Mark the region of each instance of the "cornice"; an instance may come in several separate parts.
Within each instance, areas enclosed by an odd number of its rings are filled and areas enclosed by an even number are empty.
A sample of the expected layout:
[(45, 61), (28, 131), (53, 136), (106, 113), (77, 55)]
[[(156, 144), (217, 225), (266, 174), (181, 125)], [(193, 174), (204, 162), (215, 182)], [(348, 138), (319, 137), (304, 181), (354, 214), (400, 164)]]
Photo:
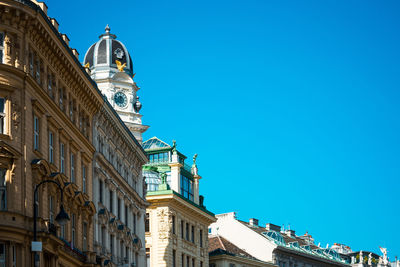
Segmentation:
[(186, 211), (191, 214), (195, 217), (200, 218), (210, 224), (211, 223), (216, 221), (216, 219), (212, 213), (201, 209), (197, 206), (192, 204), (178, 196), (177, 196), (175, 192), (171, 190), (166, 190), (165, 194), (146, 196), (146, 200), (151, 204), (150, 207), (155, 206), (171, 206), (171, 207), (175, 206)]
[(42, 11), (40, 7), (28, 0), (20, 0), (16, 1), (2, 0), (0, 4), (0, 13), (1, 21), (23, 34), (25, 34), (42, 54), (50, 63), (50, 67), (54, 69), (80, 100), (86, 102), (86, 107), (93, 116), (100, 108), (103, 102), (101, 93), (97, 87), (96, 83), (92, 80), (70, 48), (63, 39), (61, 35), (58, 31), (52, 24), (46, 14)]

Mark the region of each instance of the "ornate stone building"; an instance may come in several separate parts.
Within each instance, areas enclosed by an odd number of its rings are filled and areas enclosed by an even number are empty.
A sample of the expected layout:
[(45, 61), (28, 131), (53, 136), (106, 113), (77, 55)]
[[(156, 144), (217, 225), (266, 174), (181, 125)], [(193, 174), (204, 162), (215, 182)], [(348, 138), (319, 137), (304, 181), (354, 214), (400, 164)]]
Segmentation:
[[(34, 188), (40, 183), (48, 180), (38, 188), (37, 239), (43, 242), (42, 252), (38, 253), (41, 266), (94, 266), (96, 262), (93, 243), (93, 217), (96, 211), (93, 200), (92, 181), (92, 164), (95, 148), (92, 144), (93, 138), (93, 117), (105, 103), (98, 89), (78, 60), (78, 52), (68, 46), (68, 37), (58, 32), (58, 22), (47, 16), (47, 6), (43, 3), (36, 3), (26, 0), (0, 0), (0, 240), (0, 266), (33, 266), (33, 254), (31, 250), (34, 222), (33, 218)], [(63, 205), (70, 219), (62, 228), (56, 223), (61, 201), (60, 187), (64, 193)]]
[(144, 184), (142, 173), (142, 165), (147, 162), (145, 153), (140, 145), (133, 136), (107, 101), (100, 113), (94, 119), (94, 135), (96, 150), (94, 161), (94, 179), (93, 190), (94, 200), (98, 212), (95, 217), (95, 250), (98, 256), (98, 262), (108, 266), (145, 266), (144, 220), (146, 212), (147, 203), (145, 199)]
[(198, 175), (196, 160), (197, 154), (193, 158), (193, 165), (185, 164), (186, 156), (177, 150), (175, 142), (172, 146), (154, 137), (143, 143), (143, 147), (148, 155), (149, 163), (144, 166), (143, 171), (148, 187), (146, 199), (151, 204), (147, 209), (146, 234), (147, 267), (169, 266), (174, 267), (180, 266), (185, 267), (209, 267), (207, 228), (215, 219), (214, 214), (208, 211), (203, 204), (204, 197), (199, 195), (199, 181), (202, 177)]
[(149, 127), (142, 125), (140, 111), (141, 105), (136, 94), (139, 89), (133, 79), (133, 71), (132, 60), (125, 46), (117, 40), (115, 35), (110, 33), (110, 28), (107, 26), (104, 34), (100, 35), (100, 39), (89, 48), (85, 56), (84, 63), (90, 73), (91, 77), (95, 80), (105, 98), (105, 104), (98, 115), (94, 119), (94, 136), (96, 151), (94, 165), (94, 200), (98, 212), (95, 217), (95, 246), (98, 256), (98, 262), (108, 266), (145, 266), (145, 235), (144, 226), (145, 210), (148, 205), (145, 199), (144, 184), (142, 173), (142, 165), (147, 162), (146, 154), (139, 143), (142, 139), (142, 133)]

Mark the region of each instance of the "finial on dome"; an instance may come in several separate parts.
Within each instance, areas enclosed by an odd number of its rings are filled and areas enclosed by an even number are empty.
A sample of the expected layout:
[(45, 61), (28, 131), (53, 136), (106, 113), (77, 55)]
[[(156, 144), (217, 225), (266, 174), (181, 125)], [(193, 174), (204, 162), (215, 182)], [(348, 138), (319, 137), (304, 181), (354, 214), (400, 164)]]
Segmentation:
[(110, 28), (108, 24), (107, 24), (105, 28), (105, 32), (108, 33), (110, 33)]

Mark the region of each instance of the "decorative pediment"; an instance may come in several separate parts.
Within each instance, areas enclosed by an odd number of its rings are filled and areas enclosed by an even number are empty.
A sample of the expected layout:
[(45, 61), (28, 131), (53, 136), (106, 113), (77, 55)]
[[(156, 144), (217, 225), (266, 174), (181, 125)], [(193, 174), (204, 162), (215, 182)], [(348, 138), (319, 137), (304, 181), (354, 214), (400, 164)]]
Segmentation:
[(0, 141), (0, 157), (2, 157), (12, 159), (17, 159), (22, 156), (21, 155), (18, 151), (11, 146), (4, 142), (5, 141)]

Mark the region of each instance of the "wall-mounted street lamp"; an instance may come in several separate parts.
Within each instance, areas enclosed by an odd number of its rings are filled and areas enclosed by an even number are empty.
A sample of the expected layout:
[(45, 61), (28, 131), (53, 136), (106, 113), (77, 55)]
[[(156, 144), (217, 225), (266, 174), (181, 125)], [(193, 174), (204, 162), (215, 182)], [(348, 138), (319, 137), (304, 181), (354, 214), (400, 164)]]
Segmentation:
[(34, 267), (39, 267), (39, 256), (37, 253), (38, 251), (42, 251), (42, 246), (41, 242), (37, 242), (37, 221), (38, 199), (38, 195), (37, 191), (39, 187), (40, 186), (45, 183), (53, 183), (57, 185), (60, 190), (61, 195), (61, 199), (60, 210), (55, 219), (56, 222), (61, 226), (65, 225), (69, 220), (70, 219), (63, 206), (63, 190), (60, 184), (57, 182), (53, 180), (44, 180), (35, 186), (34, 193), (34, 202), (33, 206), (34, 212), (34, 233), (32, 245), (32, 249), (34, 258)]

